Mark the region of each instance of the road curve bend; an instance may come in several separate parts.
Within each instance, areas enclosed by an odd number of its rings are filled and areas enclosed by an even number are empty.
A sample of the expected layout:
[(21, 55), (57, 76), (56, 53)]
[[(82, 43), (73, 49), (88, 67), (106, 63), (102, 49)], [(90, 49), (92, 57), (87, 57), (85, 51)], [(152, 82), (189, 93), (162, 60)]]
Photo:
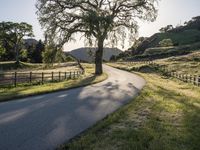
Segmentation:
[(145, 84), (145, 80), (137, 75), (113, 68), (108, 66), (104, 66), (104, 69), (109, 75), (108, 79), (102, 82), (97, 84), (79, 88), (58, 92), (25, 98), (15, 101), (6, 102), (0, 103), (0, 149), (5, 150), (49, 150), (54, 149), (61, 144), (72, 138), (86, 129), (90, 127), (103, 118), (131, 100), (142, 89)]

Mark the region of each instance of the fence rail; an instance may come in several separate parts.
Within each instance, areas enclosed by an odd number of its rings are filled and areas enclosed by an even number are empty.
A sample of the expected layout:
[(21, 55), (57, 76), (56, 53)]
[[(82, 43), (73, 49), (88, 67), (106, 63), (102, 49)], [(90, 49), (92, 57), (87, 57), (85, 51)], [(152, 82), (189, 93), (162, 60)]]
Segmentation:
[(200, 75), (197, 75), (185, 74), (174, 71), (167, 70), (167, 68), (157, 65), (159, 68), (160, 66), (160, 70), (165, 74), (168, 76), (170, 76), (178, 79), (184, 82), (188, 83), (192, 83), (193, 85), (200, 86)]
[(20, 72), (4, 73), (0, 73), (0, 87), (4, 86), (8, 86), (12, 85), (16, 87), (19, 84), (27, 83), (29, 84), (36, 83), (40, 82), (38, 83), (44, 84), (45, 82), (64, 81), (62, 80), (73, 79), (78, 78), (83, 72), (79, 70), (75, 70), (77, 71), (63, 72)]

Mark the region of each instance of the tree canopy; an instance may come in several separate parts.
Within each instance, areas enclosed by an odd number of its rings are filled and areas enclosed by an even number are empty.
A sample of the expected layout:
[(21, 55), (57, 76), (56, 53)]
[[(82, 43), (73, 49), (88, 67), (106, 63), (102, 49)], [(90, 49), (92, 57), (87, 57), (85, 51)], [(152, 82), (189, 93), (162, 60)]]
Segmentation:
[(96, 52), (95, 62), (96, 66), (96, 74), (102, 74), (102, 61), (103, 49), (105, 42), (109, 39), (112, 43), (116, 45), (118, 40), (123, 42), (126, 38), (131, 37), (137, 32), (137, 20), (141, 19), (149, 21), (154, 21), (156, 18), (157, 11), (155, 7), (157, 0), (66, 0), (37, 0), (36, 6), (38, 11), (37, 12), (41, 24), (45, 29), (46, 34), (54, 40), (54, 42), (61, 46), (65, 43), (75, 38), (76, 33), (80, 33), (88, 39), (89, 43), (94, 45), (95, 42), (98, 49)]
[[(17, 62), (19, 62), (19, 58), (20, 52), (18, 51), (20, 51), (24, 36), (25, 37), (30, 37), (34, 36), (33, 33), (32, 26), (24, 22), (19, 23), (9, 22), (0, 22), (0, 40), (4, 48), (8, 50), (6, 51), (9, 51), (9, 53), (15, 53), (16, 61)], [(11, 49), (12, 51), (9, 50)]]

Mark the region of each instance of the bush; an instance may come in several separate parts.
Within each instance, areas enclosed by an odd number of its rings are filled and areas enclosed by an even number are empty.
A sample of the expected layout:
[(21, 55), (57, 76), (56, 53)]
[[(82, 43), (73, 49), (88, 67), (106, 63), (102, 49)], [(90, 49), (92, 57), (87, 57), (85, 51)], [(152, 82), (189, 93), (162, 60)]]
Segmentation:
[(163, 40), (159, 42), (159, 45), (162, 47), (166, 47), (173, 46), (173, 43), (171, 39), (163, 39)]

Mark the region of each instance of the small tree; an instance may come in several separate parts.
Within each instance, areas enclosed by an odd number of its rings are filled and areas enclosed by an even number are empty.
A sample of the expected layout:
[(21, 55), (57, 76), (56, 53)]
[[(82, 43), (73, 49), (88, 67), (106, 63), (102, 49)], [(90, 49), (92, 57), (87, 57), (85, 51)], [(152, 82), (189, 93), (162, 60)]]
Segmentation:
[(57, 50), (56, 46), (54, 44), (50, 44), (45, 47), (45, 51), (42, 53), (43, 57), (43, 62), (49, 65), (49, 64), (53, 65), (51, 64), (55, 63)]
[(42, 63), (43, 58), (42, 57), (42, 53), (44, 52), (45, 48), (45, 46), (41, 40), (38, 40), (40, 41), (36, 44), (34, 49), (32, 53), (32, 59), (33, 59), (35, 63)]
[(103, 48), (106, 42), (109, 38), (116, 45), (118, 40), (122, 41), (122, 45), (128, 36), (131, 38), (137, 31), (137, 19), (141, 19), (149, 21), (155, 21), (157, 11), (155, 7), (157, 0), (37, 0), (36, 6), (38, 11), (37, 12), (41, 24), (46, 30), (46, 34), (53, 39), (61, 46), (72, 39), (74, 39), (74, 35), (77, 33), (82, 33), (88, 40), (90, 44), (97, 43), (98, 50), (96, 51), (95, 58), (95, 74), (102, 74), (103, 70), (102, 68), (102, 64)]
[(173, 46), (173, 43), (171, 39), (163, 39), (163, 40), (159, 42), (159, 45), (162, 47), (166, 47)]
[(173, 25), (167, 25), (166, 27), (162, 27), (159, 31), (163, 33), (165, 33), (173, 29), (174, 28)]

